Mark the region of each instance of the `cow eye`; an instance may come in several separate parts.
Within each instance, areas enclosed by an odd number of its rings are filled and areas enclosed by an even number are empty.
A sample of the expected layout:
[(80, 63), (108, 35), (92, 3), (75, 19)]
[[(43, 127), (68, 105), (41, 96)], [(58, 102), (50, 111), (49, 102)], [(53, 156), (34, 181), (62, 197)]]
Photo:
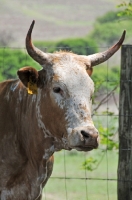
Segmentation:
[(61, 92), (61, 88), (59, 87), (54, 87), (53, 90), (55, 93), (60, 93)]

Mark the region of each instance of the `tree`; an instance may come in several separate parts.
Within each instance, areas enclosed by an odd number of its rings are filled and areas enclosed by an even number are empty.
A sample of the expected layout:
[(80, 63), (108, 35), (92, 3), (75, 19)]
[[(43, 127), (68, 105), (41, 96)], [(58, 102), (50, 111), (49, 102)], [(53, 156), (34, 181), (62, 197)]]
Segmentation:
[(126, 18), (130, 17), (131, 19), (132, 15), (132, 1), (130, 0), (131, 1), (127, 1), (123, 2), (116, 7), (121, 8), (123, 8), (119, 11), (118, 16), (123, 17), (128, 17)]

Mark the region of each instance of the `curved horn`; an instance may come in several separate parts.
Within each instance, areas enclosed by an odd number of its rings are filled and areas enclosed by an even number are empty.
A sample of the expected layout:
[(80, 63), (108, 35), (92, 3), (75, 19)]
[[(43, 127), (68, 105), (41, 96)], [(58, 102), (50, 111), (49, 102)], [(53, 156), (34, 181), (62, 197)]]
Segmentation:
[(87, 57), (90, 61), (91, 63), (91, 67), (94, 66), (95, 66), (103, 62), (104, 62), (110, 58), (121, 46), (125, 38), (126, 31), (124, 29), (124, 31), (119, 41), (113, 46), (107, 50), (103, 52), (94, 54), (92, 55), (87, 56)]
[(33, 45), (31, 37), (32, 32), (35, 22), (35, 20), (33, 20), (32, 23), (33, 24), (31, 24), (26, 37), (26, 48), (29, 55), (36, 61), (40, 64), (44, 64), (44, 63), (47, 59), (48, 58), (48, 54), (45, 53), (40, 50)]

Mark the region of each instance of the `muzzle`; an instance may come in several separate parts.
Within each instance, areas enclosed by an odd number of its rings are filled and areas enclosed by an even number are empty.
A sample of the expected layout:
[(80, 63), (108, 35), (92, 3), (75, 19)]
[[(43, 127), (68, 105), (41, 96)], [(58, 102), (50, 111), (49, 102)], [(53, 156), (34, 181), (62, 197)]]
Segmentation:
[(98, 148), (99, 142), (99, 135), (97, 129), (93, 126), (87, 126), (83, 127), (79, 127), (72, 129), (69, 128), (68, 130), (69, 134), (68, 136), (68, 140), (70, 147), (76, 149), (80, 151), (90, 151), (90, 150)]

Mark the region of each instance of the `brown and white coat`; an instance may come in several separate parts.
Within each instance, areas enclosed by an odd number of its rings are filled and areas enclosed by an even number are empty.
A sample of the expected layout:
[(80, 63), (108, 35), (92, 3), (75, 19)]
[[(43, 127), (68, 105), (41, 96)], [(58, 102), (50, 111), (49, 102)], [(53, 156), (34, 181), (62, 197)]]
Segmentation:
[(32, 44), (31, 37), (32, 30), (35, 22), (33, 21), (28, 32), (26, 39), (26, 47), (30, 56), (42, 66), (42, 70), (38, 71), (31, 67), (23, 67), (18, 72), (19, 80), (9, 80), (1, 83), (0, 86), (0, 200), (36, 200), (41, 199), (41, 192), (52, 172), (53, 162), (53, 156), (54, 152), (63, 149), (69, 150), (74, 149), (81, 151), (89, 151), (98, 147), (98, 141), (99, 139), (98, 132), (93, 123), (91, 116), (91, 100), (94, 90), (94, 83), (90, 77), (92, 72), (93, 66), (100, 64), (110, 58), (121, 46), (125, 36), (125, 31), (118, 43), (106, 51), (104, 52), (88, 56), (77, 55), (70, 52), (56, 52), (52, 54), (43, 52), (38, 49)]

